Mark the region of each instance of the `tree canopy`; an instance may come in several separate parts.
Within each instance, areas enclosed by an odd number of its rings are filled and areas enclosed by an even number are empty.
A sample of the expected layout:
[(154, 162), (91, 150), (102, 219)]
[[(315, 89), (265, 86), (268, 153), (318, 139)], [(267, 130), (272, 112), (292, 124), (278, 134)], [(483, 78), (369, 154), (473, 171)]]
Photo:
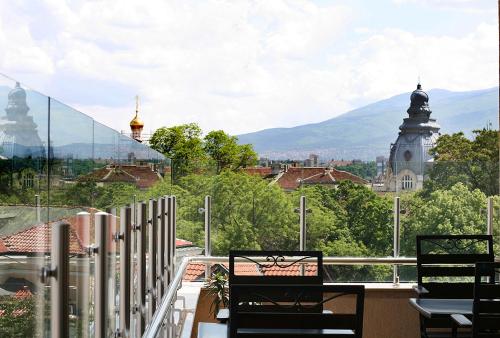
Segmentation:
[(486, 129), (474, 130), (474, 139), (470, 140), (461, 132), (449, 135), (443, 135), (439, 137), (436, 145), (431, 151), (435, 158), (434, 163), (429, 173), (429, 179), (424, 182), (424, 193), (428, 194), (433, 191), (441, 189), (448, 189), (460, 182), (464, 184), (472, 190), (479, 189), (488, 196), (497, 195), (499, 191), (498, 181), (499, 173), (499, 162), (498, 131)]
[(193, 123), (170, 127), (163, 127), (156, 130), (150, 140), (150, 144), (152, 148), (162, 153), (172, 160), (173, 179), (176, 181), (181, 177), (187, 175), (208, 165), (214, 165), (216, 169), (216, 174), (225, 169), (237, 170), (240, 168), (253, 165), (257, 162), (257, 155), (250, 144), (239, 145), (237, 137), (229, 135), (221, 130), (211, 131), (202, 139), (202, 130), (197, 124)]

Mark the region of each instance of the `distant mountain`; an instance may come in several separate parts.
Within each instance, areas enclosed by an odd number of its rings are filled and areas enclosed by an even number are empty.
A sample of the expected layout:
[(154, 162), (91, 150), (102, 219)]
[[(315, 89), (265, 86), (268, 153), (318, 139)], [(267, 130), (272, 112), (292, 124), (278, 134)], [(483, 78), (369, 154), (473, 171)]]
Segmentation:
[[(298, 126), (290, 128), (274, 128), (246, 134), (238, 135), (239, 143), (251, 143), (260, 156), (276, 159), (305, 159), (311, 153), (315, 153), (324, 159), (353, 159), (374, 160), (377, 155), (384, 155), (388, 156), (391, 143), (396, 141), (403, 118), (408, 117), (406, 112), (410, 103), (410, 93), (404, 93), (348, 112), (323, 122)], [(431, 117), (435, 118), (441, 127), (440, 133), (448, 133), (463, 131), (470, 136), (473, 130), (482, 128), (491, 123), (493, 128), (498, 128), (498, 87), (488, 89), (462, 92), (456, 92), (440, 89), (433, 89), (427, 92), (429, 96), (429, 104), (432, 111)]]

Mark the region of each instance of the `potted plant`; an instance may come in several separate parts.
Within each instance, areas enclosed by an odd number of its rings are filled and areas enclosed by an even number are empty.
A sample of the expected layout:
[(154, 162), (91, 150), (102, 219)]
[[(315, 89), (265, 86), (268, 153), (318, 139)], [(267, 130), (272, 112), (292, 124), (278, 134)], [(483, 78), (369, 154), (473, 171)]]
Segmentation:
[(229, 304), (228, 280), (226, 275), (219, 272), (215, 272), (211, 277), (207, 279), (205, 286), (208, 291), (207, 296), (214, 297), (210, 306), (210, 312), (216, 319), (217, 315), (222, 308), (227, 308)]

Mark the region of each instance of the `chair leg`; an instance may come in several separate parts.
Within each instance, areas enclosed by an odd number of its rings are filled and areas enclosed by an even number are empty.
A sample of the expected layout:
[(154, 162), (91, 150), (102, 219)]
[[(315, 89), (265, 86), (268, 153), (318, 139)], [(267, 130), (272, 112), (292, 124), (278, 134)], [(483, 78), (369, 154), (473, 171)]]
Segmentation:
[(426, 330), (425, 319), (426, 318), (421, 315), (419, 315), (420, 323), (420, 328), (421, 338), (428, 338), (427, 332)]
[(457, 327), (458, 326), (454, 325), (452, 327), (452, 338), (457, 338)]

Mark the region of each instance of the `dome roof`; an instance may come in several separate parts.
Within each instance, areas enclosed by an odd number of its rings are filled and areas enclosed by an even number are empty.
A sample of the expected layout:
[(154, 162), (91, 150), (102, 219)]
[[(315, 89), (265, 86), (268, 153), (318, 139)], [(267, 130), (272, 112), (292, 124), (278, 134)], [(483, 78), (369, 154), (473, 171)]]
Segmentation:
[(412, 92), (410, 99), (411, 101), (411, 105), (412, 107), (419, 106), (423, 106), (428, 104), (428, 100), (429, 100), (427, 93), (422, 90), (422, 87), (420, 83), (419, 83), (416, 90)]
[(16, 82), (16, 84), (15, 88), (10, 91), (8, 95), (8, 100), (11, 101), (15, 101), (17, 102), (26, 100), (26, 93), (24, 89), (20, 87), (20, 83), (18, 82)]
[(144, 127), (144, 123), (143, 122), (138, 116), (138, 112), (137, 111), (135, 117), (131, 120), (130, 125), (131, 128), (133, 129), (137, 128), (142, 128)]

